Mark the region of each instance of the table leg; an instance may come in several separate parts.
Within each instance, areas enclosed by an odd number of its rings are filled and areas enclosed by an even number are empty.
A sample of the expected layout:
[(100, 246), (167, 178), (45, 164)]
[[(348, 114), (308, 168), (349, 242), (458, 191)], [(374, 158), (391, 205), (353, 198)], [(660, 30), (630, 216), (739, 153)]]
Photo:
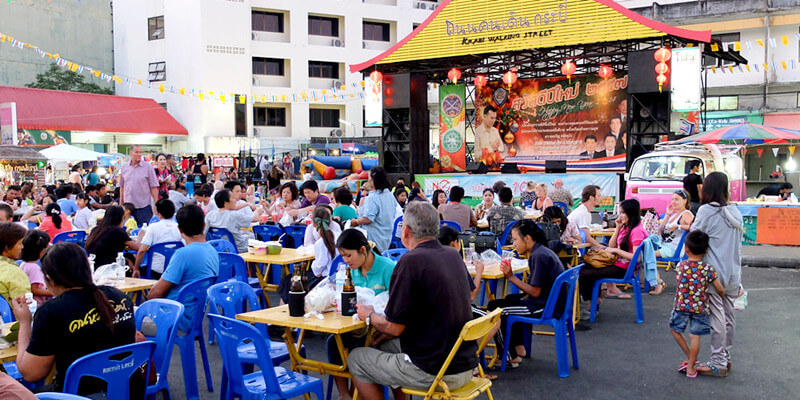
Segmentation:
[(335, 335), (336, 343), (342, 359), (342, 365), (337, 365), (326, 362), (308, 359), (300, 355), (299, 350), (304, 339), (305, 331), (301, 329), (296, 343), (292, 334), (292, 329), (287, 327), (285, 333), (284, 338), (289, 352), (291, 363), (290, 369), (296, 372), (302, 370), (311, 371), (322, 374), (326, 374), (348, 378), (353, 378), (348, 370), (346, 361), (348, 353), (344, 346), (340, 335)]

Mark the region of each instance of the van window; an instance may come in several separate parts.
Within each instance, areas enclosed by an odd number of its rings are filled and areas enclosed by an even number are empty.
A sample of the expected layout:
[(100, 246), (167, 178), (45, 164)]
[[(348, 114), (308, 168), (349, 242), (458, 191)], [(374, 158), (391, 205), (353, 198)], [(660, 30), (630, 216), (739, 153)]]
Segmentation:
[(688, 167), (687, 163), (691, 160), (700, 160), (695, 157), (666, 155), (661, 156), (641, 157), (634, 161), (630, 174), (630, 180), (676, 180), (681, 181), (688, 172)]

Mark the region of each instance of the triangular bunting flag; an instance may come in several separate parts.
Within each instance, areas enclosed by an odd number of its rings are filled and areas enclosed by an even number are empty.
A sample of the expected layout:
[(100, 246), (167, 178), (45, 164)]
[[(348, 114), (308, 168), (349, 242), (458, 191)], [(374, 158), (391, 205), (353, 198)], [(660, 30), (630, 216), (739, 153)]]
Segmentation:
[(788, 148), (790, 152), (791, 155), (795, 155), (794, 154), (796, 147), (795, 145), (791, 145), (793, 146), (788, 146)]
[(785, 46), (787, 46), (789, 44), (789, 40), (787, 36), (785, 36), (785, 35), (781, 37), (782, 44)]
[(777, 157), (779, 149), (778, 147), (774, 147), (773, 146), (772, 151), (775, 157)]
[(764, 47), (764, 43), (761, 39), (757, 39), (756, 42), (760, 47)]
[(757, 154), (759, 158), (762, 156), (763, 152), (763, 148), (759, 148), (757, 149), (756, 150)]

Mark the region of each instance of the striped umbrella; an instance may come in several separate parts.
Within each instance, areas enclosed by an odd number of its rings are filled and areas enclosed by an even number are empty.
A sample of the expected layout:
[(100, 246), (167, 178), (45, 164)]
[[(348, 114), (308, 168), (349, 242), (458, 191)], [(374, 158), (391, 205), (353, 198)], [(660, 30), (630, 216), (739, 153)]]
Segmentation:
[(800, 142), (800, 131), (791, 130), (755, 124), (746, 122), (725, 127), (712, 131), (704, 132), (671, 142), (673, 144), (701, 143), (718, 144), (751, 145), (778, 144)]

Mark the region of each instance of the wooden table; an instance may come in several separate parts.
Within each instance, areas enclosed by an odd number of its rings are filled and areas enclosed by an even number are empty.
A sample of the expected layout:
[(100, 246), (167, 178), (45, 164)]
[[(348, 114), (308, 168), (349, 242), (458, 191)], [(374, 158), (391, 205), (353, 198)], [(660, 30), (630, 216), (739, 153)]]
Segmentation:
[[(273, 265), (278, 265), (282, 267), (282, 272), (281, 279), (289, 274), (288, 266), (292, 264), (301, 263), (306, 263), (307, 268), (310, 268), (310, 263), (316, 257), (313, 255), (306, 255), (298, 254), (297, 249), (283, 248), (280, 254), (275, 255), (244, 253), (238, 254), (248, 263), (255, 264), (255, 271), (266, 300), (267, 307), (270, 307), (268, 292), (277, 292), (278, 284), (269, 284), (268, 279), (270, 275), (270, 271)], [(256, 264), (264, 264), (263, 272)]]
[[(0, 363), (11, 362), (16, 360), (17, 354), (17, 350), (16, 345), (12, 345), (5, 349), (0, 350)], [(0, 324), (0, 331), (2, 334), (4, 336), (9, 333), (10, 327), (14, 322), (10, 323), (6, 323)]]
[[(285, 327), (286, 332), (284, 336), (291, 359), (291, 370), (296, 371), (302, 370), (348, 378), (352, 377), (347, 368), (347, 361), (348, 351), (343, 344), (341, 335), (350, 332), (356, 331), (367, 327), (364, 321), (358, 320), (354, 321), (352, 317), (345, 317), (337, 312), (325, 312), (322, 320), (313, 316), (307, 318), (289, 316), (288, 305), (275, 307), (235, 315), (237, 319), (253, 323), (260, 323), (271, 324)], [(343, 363), (339, 365), (326, 362), (308, 359), (300, 355), (298, 350), (302, 344), (306, 330), (333, 334)], [(292, 332), (293, 329), (300, 329), (297, 342), (295, 342)]]
[(589, 248), (592, 246), (588, 243), (579, 243), (572, 245), (572, 251), (561, 250), (558, 255), (560, 258), (564, 258), (571, 257), (570, 267), (574, 267), (578, 265), (580, 261), (580, 254), (579, 250)]
[(158, 281), (153, 279), (134, 278), (126, 277), (124, 283), (118, 284), (114, 287), (127, 294), (130, 294), (131, 299), (135, 304), (139, 293), (142, 293), (142, 298), (146, 298), (146, 292), (152, 288)]
[[(497, 263), (485, 268), (481, 276), (482, 280), (484, 280), (484, 292), (481, 296), (481, 304), (483, 304), (484, 300), (489, 301), (496, 299), (495, 293), (501, 293), (502, 298), (506, 295), (508, 290), (508, 281), (500, 269), (499, 263)], [(524, 266), (512, 267), (512, 274), (523, 274), (522, 280), (526, 280), (524, 275), (526, 275), (529, 271), (527, 264)], [(503, 285), (502, 292), (497, 292), (497, 281), (503, 278)], [(467, 269), (471, 276), (475, 277), (475, 271), (473, 265), (468, 265)]]

